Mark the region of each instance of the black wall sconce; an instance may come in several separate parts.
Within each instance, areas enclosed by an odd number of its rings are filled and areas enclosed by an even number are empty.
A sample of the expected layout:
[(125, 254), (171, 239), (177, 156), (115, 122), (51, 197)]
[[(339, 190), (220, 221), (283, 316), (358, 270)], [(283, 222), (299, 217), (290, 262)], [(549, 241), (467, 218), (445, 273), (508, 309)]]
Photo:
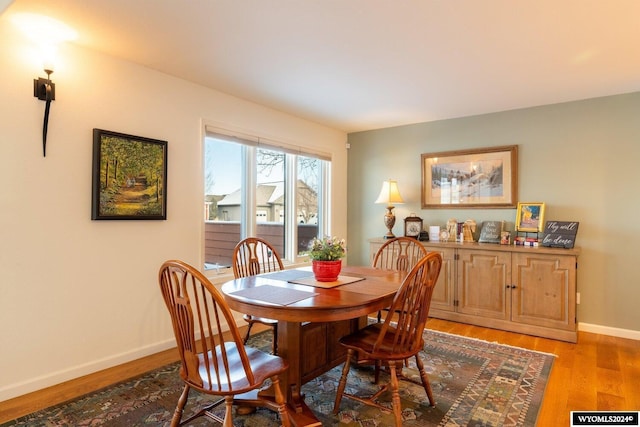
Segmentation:
[(53, 70), (44, 68), (48, 78), (42, 78), (34, 79), (34, 96), (41, 100), (45, 101), (45, 106), (43, 128), (43, 156), (46, 157), (46, 148), (48, 124), (51, 101), (55, 100), (55, 84), (51, 81), (50, 76), (53, 72)]
[[(77, 32), (63, 22), (45, 15), (18, 12), (9, 15), (10, 20), (17, 26), (32, 43), (33, 53), (38, 54), (42, 62), (47, 77), (34, 79), (34, 97), (45, 102), (45, 106), (42, 137), (43, 149), (43, 156), (46, 157), (46, 151), (48, 124), (51, 105), (51, 101), (55, 100), (55, 85), (51, 80), (51, 75), (57, 62), (56, 52), (59, 45), (64, 42), (76, 40), (78, 36)], [(0, 3), (7, 2), (0, 0)]]

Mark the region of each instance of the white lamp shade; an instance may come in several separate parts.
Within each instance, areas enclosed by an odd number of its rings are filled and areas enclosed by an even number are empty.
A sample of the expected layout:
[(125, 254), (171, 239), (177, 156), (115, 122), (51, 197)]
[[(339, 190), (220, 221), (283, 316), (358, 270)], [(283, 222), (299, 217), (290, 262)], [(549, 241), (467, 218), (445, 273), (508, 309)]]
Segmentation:
[(404, 203), (402, 198), (399, 192), (397, 181), (393, 180), (383, 181), (382, 187), (379, 195), (375, 203), (385, 203), (389, 205), (396, 204), (400, 204)]

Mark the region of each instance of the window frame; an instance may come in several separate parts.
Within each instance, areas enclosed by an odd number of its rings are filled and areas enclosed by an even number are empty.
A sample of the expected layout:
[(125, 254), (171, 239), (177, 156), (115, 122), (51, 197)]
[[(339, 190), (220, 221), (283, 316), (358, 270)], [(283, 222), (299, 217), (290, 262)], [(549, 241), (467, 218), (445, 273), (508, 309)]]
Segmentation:
[[(285, 241), (285, 251), (281, 255), (284, 265), (293, 266), (308, 262), (308, 255), (299, 255), (297, 250), (298, 240), (297, 213), (298, 199), (297, 188), (298, 170), (297, 163), (300, 156), (321, 159), (318, 184), (317, 237), (328, 235), (331, 223), (330, 212), (330, 201), (331, 159), (330, 155), (299, 146), (295, 146), (271, 139), (253, 136), (246, 133), (205, 125), (204, 134), (202, 140), (202, 168), (201, 181), (203, 185), (203, 197), (205, 192), (204, 185), (206, 170), (205, 160), (206, 142), (208, 138), (214, 138), (241, 145), (243, 157), (241, 179), (241, 206), (240, 239), (256, 235), (257, 229), (256, 209), (257, 159), (257, 150), (262, 148), (285, 153), (284, 179), (285, 183), (285, 198), (292, 201), (285, 203), (284, 237)], [(230, 273), (231, 267), (204, 269), (205, 262), (204, 231), (206, 221), (203, 221), (203, 230), (201, 238), (202, 249), (201, 264), (206, 273), (213, 271), (218, 275)]]

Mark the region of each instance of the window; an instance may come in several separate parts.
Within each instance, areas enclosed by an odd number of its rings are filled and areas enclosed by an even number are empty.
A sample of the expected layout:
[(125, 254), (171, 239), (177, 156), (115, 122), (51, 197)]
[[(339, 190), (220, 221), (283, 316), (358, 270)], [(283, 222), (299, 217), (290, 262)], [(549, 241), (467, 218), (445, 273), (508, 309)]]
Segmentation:
[(327, 186), (330, 161), (315, 155), (276, 146), (219, 134), (207, 133), (204, 144), (205, 269), (230, 267), (233, 249), (239, 240), (249, 236), (257, 236), (269, 241), (278, 251), (285, 261), (295, 262), (306, 253), (309, 243), (314, 237), (326, 234), (327, 214)]

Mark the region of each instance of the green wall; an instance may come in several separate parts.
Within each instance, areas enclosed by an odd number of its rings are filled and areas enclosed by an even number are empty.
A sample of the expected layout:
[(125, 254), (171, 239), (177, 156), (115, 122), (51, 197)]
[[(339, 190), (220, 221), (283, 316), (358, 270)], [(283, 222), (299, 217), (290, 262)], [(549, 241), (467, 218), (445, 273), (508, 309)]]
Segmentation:
[(531, 108), (354, 133), (349, 135), (348, 186), (348, 234), (349, 260), (351, 264), (368, 262), (368, 238), (382, 237), (386, 230), (383, 223), (384, 205), (373, 204), (384, 179), (396, 179), (406, 204), (396, 206), (395, 235), (403, 235), (405, 217), (413, 213), (423, 218), (425, 229), (429, 225), (444, 225), (450, 217), (458, 220), (475, 219), (479, 224), (484, 220), (505, 220), (509, 229), (513, 229), (516, 209), (421, 209), (421, 153), (518, 144), (519, 202), (544, 202), (546, 206), (545, 220), (580, 221), (576, 244), (582, 251), (579, 258), (578, 281), (581, 303), (578, 307), (578, 319), (583, 329), (606, 333), (608, 328), (620, 329), (624, 332), (640, 333), (640, 222), (634, 215), (640, 212), (640, 199), (638, 165), (640, 161), (640, 92)]

